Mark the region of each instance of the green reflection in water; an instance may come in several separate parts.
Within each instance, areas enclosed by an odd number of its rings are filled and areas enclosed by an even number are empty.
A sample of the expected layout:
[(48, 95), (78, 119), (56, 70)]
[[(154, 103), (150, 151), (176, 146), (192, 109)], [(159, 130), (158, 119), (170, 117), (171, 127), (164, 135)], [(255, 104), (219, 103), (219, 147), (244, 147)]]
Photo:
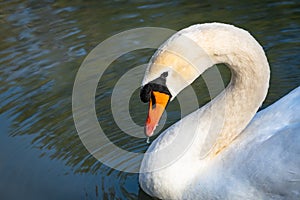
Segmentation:
[[(71, 110), (71, 96), (74, 79), (77, 71), (84, 58), (90, 50), (103, 40), (112, 35), (131, 28), (150, 26), (164, 27), (178, 30), (191, 24), (214, 21), (219, 21), (234, 24), (249, 30), (258, 39), (265, 49), (272, 69), (270, 91), (263, 107), (267, 106), (300, 84), (300, 71), (299, 64), (300, 40), (299, 33), (300, 29), (299, 4), (295, 1), (286, 1), (282, 2), (272, 1), (265, 2), (257, 1), (248, 1), (230, 2), (221, 0), (212, 2), (206, 1), (174, 1), (170, 2), (148, 1), (91, 1), (87, 2), (83, 1), (9, 1), (0, 3), (0, 38), (1, 42), (0, 51), (0, 113), (10, 120), (0, 122), (9, 127), (0, 132), (11, 137), (24, 136), (27, 140), (18, 142), (27, 144), (33, 149), (38, 149), (38, 154), (46, 160), (53, 159), (67, 166), (64, 170), (71, 174), (77, 173), (90, 175), (87, 179), (94, 183), (88, 191), (83, 187), (78, 190), (79, 198), (100, 199), (137, 199), (139, 190), (136, 175), (119, 172), (103, 166), (87, 152), (80, 140), (74, 127)], [(110, 110), (110, 98), (113, 86), (126, 71), (137, 65), (146, 63), (154, 51), (145, 49), (124, 56), (112, 64), (100, 81), (96, 96), (96, 107), (100, 123), (108, 134), (111, 140), (116, 142), (120, 147), (135, 151), (144, 151), (147, 147), (143, 140), (130, 138), (130, 144), (127, 140), (129, 136), (122, 133), (113, 120)], [(130, 101), (130, 112), (133, 119), (137, 124), (143, 125), (148, 107), (140, 103), (137, 90)], [(198, 95), (198, 102), (202, 105), (210, 100), (204, 81), (200, 78), (192, 85)], [(168, 106), (168, 118), (165, 129), (180, 118), (179, 105), (176, 101)], [(220, 71), (225, 71), (224, 79), (229, 80), (229, 75), (223, 67)], [(0, 157), (0, 162), (13, 162)], [(51, 178), (54, 182), (60, 180), (55, 176)], [(59, 164), (53, 164), (53, 168), (57, 167), (62, 168)], [(140, 198), (145, 198), (141, 192)], [(3, 146), (6, 141), (2, 140)]]

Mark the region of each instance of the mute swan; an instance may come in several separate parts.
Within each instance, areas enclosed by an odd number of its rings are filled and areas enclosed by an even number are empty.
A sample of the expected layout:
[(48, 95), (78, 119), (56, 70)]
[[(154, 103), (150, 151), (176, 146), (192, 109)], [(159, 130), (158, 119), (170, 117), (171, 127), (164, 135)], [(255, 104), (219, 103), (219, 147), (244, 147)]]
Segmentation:
[(253, 37), (246, 31), (231, 25), (219, 23), (209, 23), (191, 26), (178, 32), (165, 42), (153, 56), (144, 76), (140, 96), (142, 101), (149, 102), (149, 111), (145, 127), (146, 136), (151, 136), (167, 104), (183, 89), (190, 84), (207, 69), (215, 64), (222, 63), (226, 64), (231, 70), (231, 81), (223, 91), (209, 103), (185, 117), (163, 132), (151, 145), (145, 155), (140, 168), (139, 181), (141, 188), (149, 195), (163, 199), (292, 199), (300, 199), (300, 86), (272, 105), (256, 114), (266, 96), (269, 85), (270, 72), (268, 62), (263, 49)]

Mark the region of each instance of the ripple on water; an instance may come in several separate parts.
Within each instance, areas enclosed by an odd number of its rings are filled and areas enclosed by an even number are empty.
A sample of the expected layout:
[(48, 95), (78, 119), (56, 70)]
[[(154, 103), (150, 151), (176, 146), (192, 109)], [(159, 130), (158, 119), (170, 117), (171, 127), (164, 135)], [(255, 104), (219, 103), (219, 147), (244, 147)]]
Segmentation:
[[(71, 109), (71, 97), (74, 79), (78, 69), (85, 56), (99, 43), (114, 34), (132, 28), (148, 26), (158, 26), (179, 29), (195, 23), (218, 21), (231, 23), (247, 29), (258, 39), (265, 49), (272, 69), (270, 91), (264, 106), (269, 105), (295, 87), (300, 84), (299, 51), (300, 31), (299, 8), (297, 1), (271, 1), (267, 3), (260, 1), (240, 1), (233, 4), (221, 0), (217, 3), (182, 1), (163, 2), (159, 1), (137, 1), (129, 3), (120, 1), (90, 1), (86, 2), (50, 1), (31, 2), (27, 1), (12, 1), (0, 2), (1, 21), (0, 42), (0, 116), (7, 116), (8, 120), (0, 122), (10, 129), (3, 129), (6, 135), (10, 135), (18, 146), (26, 145), (25, 152), (31, 157), (36, 158), (36, 161), (20, 162), (25, 156), (21, 153), (15, 154), (15, 159), (6, 159), (0, 155), (0, 163), (8, 163), (11, 169), (18, 171), (17, 165), (38, 172), (44, 161), (53, 169), (59, 169), (54, 173), (32, 174), (44, 178), (47, 183), (37, 179), (28, 179), (28, 192), (22, 192), (22, 182), (15, 176), (1, 178), (0, 186), (0, 194), (12, 194), (18, 189), (23, 196), (38, 199), (38, 191), (47, 191), (51, 184), (61, 183), (62, 190), (51, 190), (51, 194), (61, 198), (76, 197), (90, 199), (142, 199), (149, 198), (139, 191), (137, 174), (124, 173), (107, 167), (92, 157), (82, 144), (75, 129)], [(144, 50), (125, 55), (109, 67), (99, 82), (95, 99), (98, 120), (111, 142), (128, 151), (139, 153), (144, 152), (148, 146), (145, 138), (138, 138), (125, 134), (114, 121), (111, 111), (111, 96), (114, 84), (130, 69), (149, 60), (154, 50)], [(130, 100), (130, 117), (139, 126), (143, 126), (147, 111), (147, 106), (139, 102), (138, 89)], [(200, 78), (193, 85), (198, 94), (199, 105), (201, 105), (210, 100), (204, 81)], [(168, 127), (180, 118), (179, 103), (175, 100), (168, 108), (168, 119), (164, 128)], [(132, 162), (134, 168), (141, 158), (119, 157), (114, 152), (104, 156), (121, 165)], [(73, 185), (77, 180), (79, 183), (71, 196), (66, 185)], [(12, 179), (17, 187), (10, 191), (11, 186), (3, 183)], [(3, 149), (7, 140), (0, 140)], [(134, 131), (134, 127), (128, 127), (128, 132)], [(18, 140), (22, 136), (28, 140)], [(7, 170), (0, 173), (7, 174)], [(224, 79), (230, 77), (225, 75)], [(63, 183), (61, 177), (65, 178)]]

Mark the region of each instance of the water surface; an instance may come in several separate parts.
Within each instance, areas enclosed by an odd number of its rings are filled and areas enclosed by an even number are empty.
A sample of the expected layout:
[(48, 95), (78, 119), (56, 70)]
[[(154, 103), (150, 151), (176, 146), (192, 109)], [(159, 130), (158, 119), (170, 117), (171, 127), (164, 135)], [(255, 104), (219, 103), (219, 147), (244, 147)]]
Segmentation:
[[(78, 137), (72, 117), (71, 98), (74, 80), (81, 63), (90, 51), (103, 40), (117, 33), (133, 28), (151, 26), (163, 27), (178, 30), (196, 23), (219, 21), (237, 25), (250, 31), (262, 45), (268, 57), (272, 71), (269, 93), (263, 107), (268, 106), (300, 84), (300, 7), (298, 1), (252, 1), (246, 2), (210, 1), (174, 1), (170, 2), (150, 1), (72, 1), (56, 1), (4, 1), (0, 3), (0, 69), (0, 147), (0, 199), (152, 199), (140, 191), (138, 184), (138, 175), (118, 171), (103, 165), (89, 154)], [(99, 82), (96, 97), (96, 109), (99, 122), (111, 140), (121, 147), (130, 151), (143, 152), (148, 146), (144, 139), (134, 138), (123, 133), (114, 121), (110, 108), (110, 100), (113, 88), (124, 73), (136, 66), (146, 63), (154, 51), (153, 49), (143, 49), (122, 56), (109, 67)], [(147, 106), (140, 102), (138, 90), (133, 93), (130, 102), (130, 114), (135, 123), (142, 126), (146, 117)], [(203, 79), (199, 78), (193, 85), (198, 95), (199, 104), (203, 106), (210, 98)], [(164, 129), (169, 126), (181, 117), (177, 100), (167, 108), (168, 117)], [(230, 78), (227, 72), (223, 69), (225, 82)]]

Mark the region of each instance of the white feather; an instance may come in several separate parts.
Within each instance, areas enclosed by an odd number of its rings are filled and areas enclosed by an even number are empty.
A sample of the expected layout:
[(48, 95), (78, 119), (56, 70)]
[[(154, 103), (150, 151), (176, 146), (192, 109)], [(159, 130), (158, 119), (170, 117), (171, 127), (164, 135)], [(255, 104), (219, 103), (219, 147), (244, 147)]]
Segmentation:
[(248, 32), (230, 25), (215, 23), (195, 25), (182, 30), (174, 35), (166, 42), (162, 46), (160, 51), (154, 55), (145, 75), (143, 85), (156, 78), (164, 71), (168, 71), (167, 86), (174, 97), (208, 68), (214, 64), (225, 63), (232, 70), (232, 78), (227, 88), (208, 104), (179, 121), (161, 134), (150, 146), (142, 163), (139, 181), (142, 189), (150, 195), (165, 199), (300, 199), (300, 87), (259, 113), (255, 114), (265, 98), (267, 93), (270, 75), (268, 62), (262, 48)]

